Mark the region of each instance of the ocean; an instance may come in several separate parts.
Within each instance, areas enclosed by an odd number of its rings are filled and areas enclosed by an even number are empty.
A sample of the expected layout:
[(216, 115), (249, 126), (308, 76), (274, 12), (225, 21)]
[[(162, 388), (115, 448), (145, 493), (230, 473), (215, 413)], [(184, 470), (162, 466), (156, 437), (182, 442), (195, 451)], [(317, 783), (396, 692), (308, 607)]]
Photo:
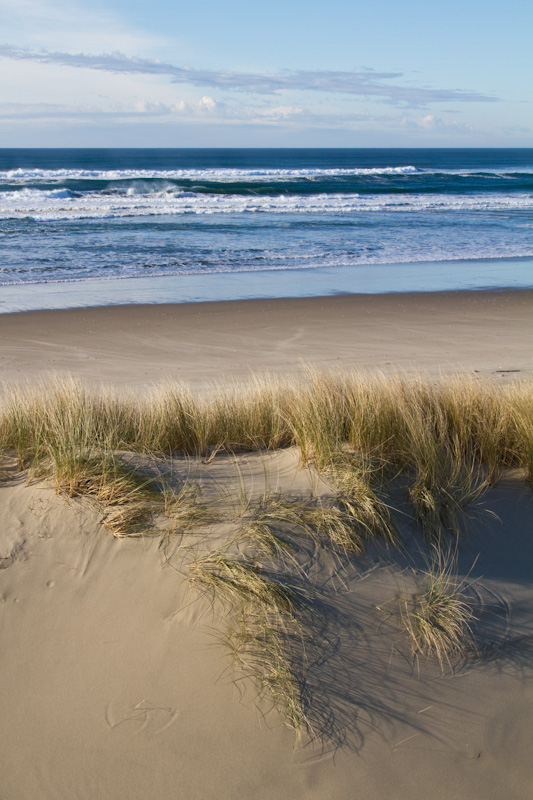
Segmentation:
[(533, 149), (302, 149), (298, 150), (222, 149), (22, 150), (0, 150), (0, 311), (106, 303), (183, 301), (361, 292), (419, 291), (533, 286)]

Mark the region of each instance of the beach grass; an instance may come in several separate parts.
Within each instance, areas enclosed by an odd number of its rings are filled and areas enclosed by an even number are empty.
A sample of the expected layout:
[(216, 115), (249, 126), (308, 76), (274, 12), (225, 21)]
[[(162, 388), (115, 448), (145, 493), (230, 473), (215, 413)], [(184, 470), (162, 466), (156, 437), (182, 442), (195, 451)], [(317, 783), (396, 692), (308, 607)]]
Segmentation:
[[(390, 481), (403, 481), (415, 515), (430, 538), (459, 533), (464, 509), (478, 500), (487, 486), (496, 482), (505, 467), (521, 467), (533, 481), (533, 382), (514, 382), (504, 386), (463, 376), (431, 382), (420, 377), (365, 375), (356, 372), (305, 370), (299, 378), (255, 377), (247, 383), (216, 384), (196, 396), (182, 385), (165, 381), (141, 397), (103, 387), (96, 390), (74, 378), (57, 378), (48, 382), (4, 387), (0, 403), (0, 451), (15, 454), (20, 468), (51, 478), (57, 489), (72, 496), (83, 493), (112, 496), (111, 483), (117, 483), (116, 498), (127, 486), (140, 498), (139, 480), (114, 454), (120, 450), (163, 456), (174, 454), (200, 456), (297, 446), (302, 464), (310, 465), (340, 490), (336, 509), (306, 510), (306, 515), (323, 514), (322, 528), (352, 551), (362, 549), (353, 532), (358, 526), (360, 537), (379, 534), (392, 543), (395, 537), (394, 524), (382, 495)], [(277, 513), (293, 514), (293, 523), (305, 527), (302, 511), (296, 521), (296, 510), (279, 507)], [(262, 511), (263, 517), (274, 514), (274, 507)], [(340, 530), (348, 519), (353, 529)]]
[(503, 386), (462, 376), (431, 382), (420, 377), (392, 376), (369, 376), (354, 372), (306, 370), (299, 378), (257, 377), (247, 383), (216, 384), (195, 396), (186, 386), (164, 381), (142, 397), (106, 388), (96, 390), (74, 378), (3, 387), (0, 411), (0, 446), (16, 451), (21, 469), (55, 449), (66, 457), (69, 450), (104, 445), (108, 448), (159, 453), (179, 452), (202, 456), (217, 448), (228, 452), (298, 446), (304, 463), (312, 462), (322, 471), (330, 468), (344, 448), (368, 457), (390, 471), (404, 471), (430, 459), (437, 448), (453, 445), (454, 457), (472, 460), (485, 468), (491, 480), (496, 480), (500, 470), (513, 464), (531, 469), (531, 423), (533, 419), (533, 383), (524, 381)]
[[(295, 663), (295, 640), (300, 657), (305, 648), (303, 628), (300, 616), (304, 608), (304, 601), (295, 587), (286, 584), (278, 573), (268, 574), (256, 563), (245, 556), (235, 557), (226, 550), (217, 550), (197, 555), (188, 565), (188, 578), (192, 586), (210, 597), (214, 607), (223, 606), (225, 625), (218, 637), (229, 652), (240, 679), (246, 678), (253, 682), (261, 699), (279, 710), (288, 726), (299, 734), (310, 728), (304, 705), (301, 677)], [(257, 552), (257, 539), (253, 540), (252, 550)], [(277, 554), (286, 553), (273, 547)]]
[(349, 484), (345, 483), (342, 490), (334, 492), (319, 501), (295, 499), (268, 491), (256, 501), (248, 505), (239, 532), (239, 539), (255, 549), (260, 555), (293, 560), (298, 549), (297, 536), (311, 540), (315, 547), (320, 545), (338, 548), (347, 553), (358, 555), (364, 553), (365, 541), (380, 537), (391, 543), (396, 543), (396, 526), (390, 509), (363, 480), (356, 483), (353, 476)]
[(300, 735), (305, 731), (312, 734), (312, 729), (303, 695), (301, 679), (296, 670), (291, 655), (294, 649), (293, 645), (294, 639), (301, 645), (300, 650), (304, 649), (304, 640), (302, 631), (297, 619), (293, 617), (288, 620), (261, 609), (243, 607), (235, 617), (222, 638), (222, 642), (230, 651), (235, 666), (243, 677), (251, 680), (258, 689), (260, 698), (280, 711), (287, 726)]
[(163, 483), (161, 489), (164, 507), (163, 514), (171, 523), (170, 530), (182, 532), (188, 531), (194, 528), (203, 527), (215, 521), (217, 517), (215, 511), (203, 498), (200, 486), (187, 479), (175, 486), (167, 482)]
[(298, 604), (298, 597), (291, 588), (284, 586), (265, 575), (259, 566), (228, 556), (225, 552), (216, 551), (195, 558), (189, 565), (189, 571), (191, 582), (198, 585), (201, 589), (210, 593), (214, 598), (228, 602), (230, 605), (238, 601), (258, 603), (272, 611), (284, 614), (293, 614)]
[(411, 641), (414, 655), (421, 654), (427, 658), (436, 658), (442, 669), (445, 665), (450, 666), (452, 658), (461, 658), (476, 651), (475, 642), (471, 625), (474, 619), (474, 612), (465, 591), (466, 579), (458, 579), (456, 560), (450, 552), (435, 547), (432, 558), (427, 568), (418, 579), (418, 587), (411, 601), (402, 600), (401, 614), (403, 623)]

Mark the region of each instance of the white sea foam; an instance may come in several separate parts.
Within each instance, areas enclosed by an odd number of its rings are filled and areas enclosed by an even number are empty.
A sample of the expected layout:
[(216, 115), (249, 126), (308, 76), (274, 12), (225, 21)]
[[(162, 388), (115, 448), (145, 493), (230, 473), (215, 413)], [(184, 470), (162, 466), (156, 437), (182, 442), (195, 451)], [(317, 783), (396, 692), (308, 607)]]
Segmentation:
[(16, 185), (47, 183), (61, 183), (67, 181), (105, 181), (109, 182), (139, 180), (167, 180), (174, 181), (245, 182), (288, 181), (300, 179), (316, 180), (322, 178), (380, 176), (442, 175), (459, 176), (466, 178), (477, 176), (490, 176), (503, 179), (510, 178), (516, 174), (529, 175), (533, 174), (532, 168), (526, 168), (456, 169), (418, 168), (412, 165), (392, 167), (352, 168), (199, 168), (173, 169), (94, 169), (90, 170), (77, 168), (67, 169), (26, 169), (0, 170), (0, 182)]
[(159, 170), (137, 169), (103, 170), (61, 169), (18, 169), (0, 172), (0, 181), (18, 184), (41, 182), (57, 182), (81, 180), (124, 181), (135, 179), (154, 179), (219, 181), (290, 180), (296, 178), (307, 178), (343, 176), (388, 175), (406, 175), (424, 172), (411, 165), (406, 166), (375, 168), (356, 168), (352, 169), (340, 168), (325, 169), (317, 168), (287, 169), (257, 168), (253, 169), (221, 168)]
[(328, 214), (341, 215), (363, 212), (484, 211), (516, 211), (533, 209), (533, 194), (488, 194), (466, 195), (418, 194), (357, 195), (351, 194), (287, 195), (265, 196), (259, 195), (199, 194), (192, 192), (161, 191), (149, 193), (136, 191), (112, 194), (92, 192), (77, 195), (65, 190), (40, 191), (33, 188), (9, 192), (0, 192), (0, 219), (31, 218), (38, 221), (113, 218), (133, 216), (239, 214), (269, 213), (276, 214)]

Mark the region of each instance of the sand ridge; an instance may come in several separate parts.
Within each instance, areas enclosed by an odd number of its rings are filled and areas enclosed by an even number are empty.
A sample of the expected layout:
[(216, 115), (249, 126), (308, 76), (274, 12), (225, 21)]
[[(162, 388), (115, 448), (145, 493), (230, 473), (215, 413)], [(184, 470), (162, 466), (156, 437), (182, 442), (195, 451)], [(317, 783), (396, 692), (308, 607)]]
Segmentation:
[[(395, 599), (413, 565), (398, 555), (372, 551), (355, 566), (315, 574), (323, 611), (309, 646), (310, 668), (308, 678), (316, 706), (315, 724), (324, 726), (321, 743), (299, 743), (275, 713), (257, 714), (254, 687), (235, 681), (225, 650), (212, 635), (225, 622), (192, 596), (181, 571), (169, 567), (156, 539), (116, 539), (101, 526), (98, 511), (79, 501), (66, 502), (43, 484), (24, 485), (18, 480), (1, 486), (3, 554), (13, 543), (9, 531), (24, 531), (18, 542), (19, 554), (2, 571), (2, 738), (5, 766), (1, 776), (3, 795), (10, 798), (103, 797), (166, 800), (170, 798), (294, 797), (298, 798), (353, 797), (354, 790), (368, 798), (425, 798), (430, 784), (441, 798), (526, 798), (533, 776), (528, 750), (532, 708), (530, 582), (533, 548), (526, 534), (532, 496), (519, 479), (511, 477), (489, 493), (485, 506), (497, 513), (473, 524), (460, 555), (459, 572), (469, 576), (477, 596), (482, 659), (441, 672), (438, 666), (409, 660), (405, 639), (394, 618)], [(308, 475), (298, 471), (295, 454), (283, 452), (245, 457), (240, 471), (254, 492), (264, 491), (265, 474), (274, 488), (302, 495), (311, 490)], [(223, 460), (195, 466), (194, 474), (214, 489), (228, 472)]]

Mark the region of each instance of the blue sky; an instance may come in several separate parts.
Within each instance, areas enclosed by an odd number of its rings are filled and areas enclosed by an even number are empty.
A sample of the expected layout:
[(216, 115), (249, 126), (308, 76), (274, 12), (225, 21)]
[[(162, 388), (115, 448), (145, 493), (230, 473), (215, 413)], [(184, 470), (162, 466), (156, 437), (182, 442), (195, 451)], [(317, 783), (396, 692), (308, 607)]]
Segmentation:
[(531, 31), (533, 27), (533, 5), (529, 0), (509, 2), (450, 0), (445, 4), (419, 0), (359, 2), (344, 0), (272, 0), (264, 6), (245, 0), (196, 0), (195, 4), (171, 0), (91, 0), (0, 0), (0, 147), (20, 146), (301, 147), (433, 146), (464, 147), (533, 146)]

